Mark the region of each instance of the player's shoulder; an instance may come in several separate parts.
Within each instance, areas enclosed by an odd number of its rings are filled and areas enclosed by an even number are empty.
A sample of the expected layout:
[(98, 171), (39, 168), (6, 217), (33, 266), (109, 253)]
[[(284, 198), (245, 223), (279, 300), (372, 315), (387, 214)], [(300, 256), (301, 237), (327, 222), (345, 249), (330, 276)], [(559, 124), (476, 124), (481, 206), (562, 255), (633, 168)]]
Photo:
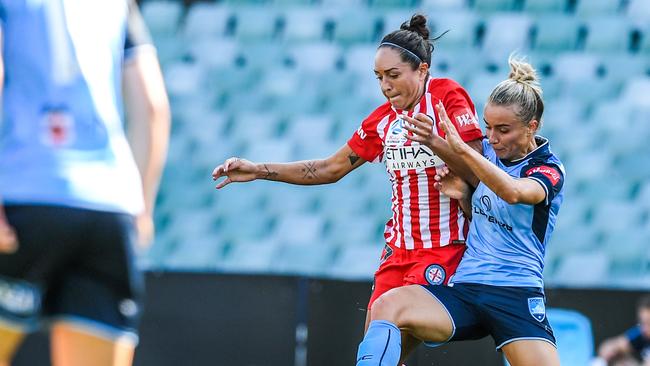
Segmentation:
[(392, 112), (391, 104), (388, 101), (378, 107), (372, 112), (364, 119), (364, 124), (377, 124), (384, 118)]
[(439, 93), (444, 93), (455, 90), (464, 90), (462, 86), (456, 81), (452, 79), (448, 78), (432, 78), (431, 82), (429, 85), (429, 91), (432, 93), (438, 92)]

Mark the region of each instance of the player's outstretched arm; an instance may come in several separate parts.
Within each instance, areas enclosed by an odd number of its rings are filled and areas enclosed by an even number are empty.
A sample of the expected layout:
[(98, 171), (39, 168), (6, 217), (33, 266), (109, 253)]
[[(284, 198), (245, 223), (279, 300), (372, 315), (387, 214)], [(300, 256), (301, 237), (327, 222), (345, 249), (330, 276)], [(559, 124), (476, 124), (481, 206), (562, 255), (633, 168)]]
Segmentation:
[(232, 157), (216, 167), (212, 173), (213, 181), (223, 177), (226, 178), (217, 184), (216, 188), (220, 189), (233, 182), (247, 182), (260, 179), (303, 185), (313, 185), (334, 183), (353, 170), (362, 165), (366, 161), (361, 158), (346, 144), (330, 157), (325, 159), (300, 161), (285, 163), (256, 163), (237, 157)]
[(458, 155), (469, 167), (476, 176), (497, 195), (510, 204), (524, 203), (525, 204), (536, 204), (542, 201), (546, 198), (546, 193), (540, 184), (531, 179), (515, 179), (499, 168), (473, 149), (463, 141), (449, 119), (442, 104), (437, 104), (436, 109), (439, 114), (440, 123), (441, 127), (445, 133), (445, 139), (448, 144), (454, 153)]

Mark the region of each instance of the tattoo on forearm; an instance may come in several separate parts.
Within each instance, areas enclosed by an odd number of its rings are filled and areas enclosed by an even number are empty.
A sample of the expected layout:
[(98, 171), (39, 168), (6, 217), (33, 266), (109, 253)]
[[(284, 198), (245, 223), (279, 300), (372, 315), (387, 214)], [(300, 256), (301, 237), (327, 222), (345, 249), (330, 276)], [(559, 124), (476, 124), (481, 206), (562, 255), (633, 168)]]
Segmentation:
[(350, 160), (351, 165), (354, 165), (360, 158), (357, 154), (353, 153), (352, 153), (348, 156), (349, 162)]
[(303, 179), (314, 179), (319, 177), (316, 173), (316, 162), (310, 161), (303, 164), (303, 168), (301, 170), (304, 174)]
[(278, 172), (272, 171), (270, 170), (266, 164), (264, 164), (265, 174), (264, 179), (272, 180), (276, 178), (279, 174)]

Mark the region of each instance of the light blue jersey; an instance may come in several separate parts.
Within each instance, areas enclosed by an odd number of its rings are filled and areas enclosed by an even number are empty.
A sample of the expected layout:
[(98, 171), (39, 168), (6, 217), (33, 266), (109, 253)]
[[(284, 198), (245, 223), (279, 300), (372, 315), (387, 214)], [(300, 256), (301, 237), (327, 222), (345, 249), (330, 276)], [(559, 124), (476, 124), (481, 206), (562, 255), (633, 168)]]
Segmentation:
[(483, 150), (486, 158), (513, 177), (518, 178), (530, 178), (540, 183), (546, 192), (546, 199), (537, 205), (517, 204), (512, 205), (500, 198), (481, 182), (472, 196), (472, 217), (466, 251), (456, 272), (451, 281), (455, 283), (473, 283), (500, 286), (534, 287), (542, 288), (545, 247), (554, 228), (559, 208), (563, 200), (564, 167), (560, 161), (550, 150), (548, 139), (536, 137), (538, 148), (522, 158), (511, 162), (501, 161), (487, 140), (483, 139)]
[(0, 14), (3, 44), (2, 54), (4, 62), (3, 117), (0, 127), (0, 197), (6, 204), (48, 204), (134, 214), (144, 209), (140, 177), (125, 135), (121, 119), (121, 82), (125, 45), (134, 46), (127, 38), (128, 0), (0, 0)]

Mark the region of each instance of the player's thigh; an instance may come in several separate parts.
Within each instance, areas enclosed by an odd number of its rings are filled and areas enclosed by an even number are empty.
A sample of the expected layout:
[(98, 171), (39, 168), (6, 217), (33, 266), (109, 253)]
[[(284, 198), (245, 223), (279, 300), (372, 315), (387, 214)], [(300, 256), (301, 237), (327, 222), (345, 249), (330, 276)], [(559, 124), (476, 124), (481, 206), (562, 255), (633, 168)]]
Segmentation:
[(105, 366), (128, 366), (132, 364), (134, 351), (136, 344), (135, 339), (126, 336), (114, 337), (103, 334), (101, 329), (61, 321), (54, 324), (51, 331), (51, 357), (53, 366), (84, 366), (88, 365)]
[(501, 348), (511, 366), (559, 366), (560, 364), (557, 349), (550, 342), (543, 340), (519, 340), (507, 344)]
[(376, 300), (372, 310), (372, 320), (388, 320), (393, 322), (403, 331), (408, 333), (421, 340), (441, 342), (450, 338), (453, 331), (453, 321), (442, 303), (423, 287), (419, 285), (410, 285), (388, 291)]

